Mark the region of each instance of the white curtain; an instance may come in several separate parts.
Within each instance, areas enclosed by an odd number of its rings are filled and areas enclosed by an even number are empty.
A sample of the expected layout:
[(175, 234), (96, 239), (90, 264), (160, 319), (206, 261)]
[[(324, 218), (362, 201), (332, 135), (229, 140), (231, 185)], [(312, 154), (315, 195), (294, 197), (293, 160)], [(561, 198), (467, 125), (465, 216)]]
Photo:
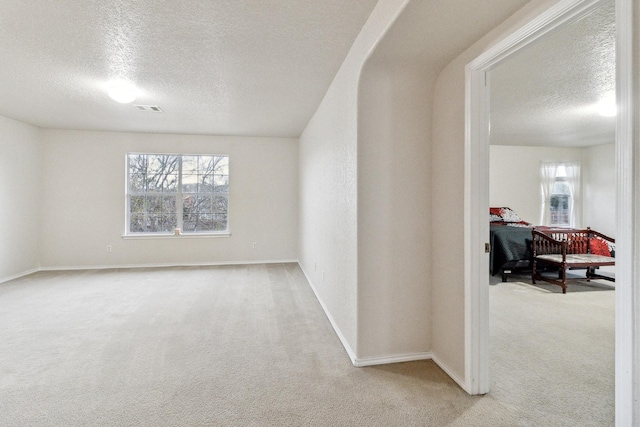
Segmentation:
[(581, 224), (580, 217), (581, 213), (580, 208), (581, 204), (580, 202), (581, 198), (580, 196), (581, 192), (580, 185), (581, 180), (580, 173), (580, 166), (579, 162), (568, 162), (564, 164), (566, 172), (566, 181), (569, 186), (571, 194), (570, 210), (571, 214), (570, 221), (570, 227), (578, 228)]
[(542, 199), (541, 208), (540, 225), (550, 225), (550, 199), (559, 165), (559, 163), (551, 162), (541, 162), (541, 173), (540, 179), (541, 185), (541, 195)]
[(541, 225), (550, 225), (550, 200), (556, 178), (560, 177), (559, 172), (563, 172), (564, 181), (568, 184), (570, 191), (570, 210), (571, 214), (570, 219), (570, 227), (580, 227), (580, 189), (580, 166), (579, 162), (541, 162), (541, 195), (542, 199), (541, 208)]

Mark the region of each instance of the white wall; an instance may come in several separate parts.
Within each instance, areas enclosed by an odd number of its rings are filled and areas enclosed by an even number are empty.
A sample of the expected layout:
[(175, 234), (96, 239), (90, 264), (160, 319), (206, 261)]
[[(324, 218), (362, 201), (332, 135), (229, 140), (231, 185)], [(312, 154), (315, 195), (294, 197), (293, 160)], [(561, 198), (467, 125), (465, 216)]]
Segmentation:
[[(297, 245), (297, 140), (285, 138), (254, 138), (52, 130), (42, 130), (42, 157), (43, 195), (41, 229), (41, 263), (43, 268), (61, 268), (154, 265), (210, 264), (258, 261), (287, 261), (296, 259)], [(125, 157), (127, 152), (225, 154), (230, 156), (229, 237), (210, 237), (190, 238), (186, 236), (137, 240), (123, 239), (125, 220)], [(113, 253), (107, 253), (106, 245), (112, 245)], [(257, 249), (252, 249), (252, 242), (257, 242)]]
[(368, 55), (401, 10), (408, 0), (380, 0), (354, 43), (318, 109), (302, 134), (300, 140), (300, 185), (299, 262), (329, 317), (351, 359), (356, 361), (358, 352), (357, 333), (359, 325), (357, 317), (358, 310), (357, 223), (357, 121), (358, 83), (361, 69)]
[(36, 270), (39, 266), (38, 248), (39, 242), (40, 182), (41, 170), (39, 131), (35, 127), (0, 116), (0, 278), (0, 282)]
[(616, 238), (616, 175), (615, 144), (607, 144), (584, 149), (583, 156), (583, 162), (584, 168), (582, 189), (583, 193), (583, 226), (588, 226), (609, 236)]
[(373, 55), (362, 70), (359, 92), (358, 181), (358, 244), (359, 320), (358, 355), (362, 360), (425, 353), (430, 350), (431, 322), (431, 288), (428, 282), (431, 273), (430, 250), (430, 150), (431, 102), (433, 79), (426, 70), (385, 63), (377, 64)]
[[(490, 149), (490, 207), (510, 207), (525, 221), (535, 224), (541, 224), (541, 205), (540, 168), (541, 162), (563, 162), (576, 161), (581, 163), (581, 179), (584, 183), (584, 174), (589, 167), (583, 160), (584, 148), (537, 147), (492, 145)], [(576, 226), (580, 227), (584, 222), (578, 217)], [(582, 201), (584, 205), (585, 200), (583, 191)], [(578, 214), (583, 213), (582, 208)], [(615, 171), (613, 179), (615, 180)]]

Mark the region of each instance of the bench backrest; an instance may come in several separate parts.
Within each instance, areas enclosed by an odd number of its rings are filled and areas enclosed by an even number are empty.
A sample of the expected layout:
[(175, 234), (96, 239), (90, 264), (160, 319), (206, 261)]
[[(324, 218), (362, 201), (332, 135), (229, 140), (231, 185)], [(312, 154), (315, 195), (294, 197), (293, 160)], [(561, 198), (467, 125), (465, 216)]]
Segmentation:
[(615, 243), (614, 239), (600, 233), (589, 228), (585, 229), (550, 228), (546, 227), (532, 229), (533, 246), (532, 247), (533, 255), (548, 254), (581, 254), (594, 253), (592, 246), (595, 247), (607, 242)]

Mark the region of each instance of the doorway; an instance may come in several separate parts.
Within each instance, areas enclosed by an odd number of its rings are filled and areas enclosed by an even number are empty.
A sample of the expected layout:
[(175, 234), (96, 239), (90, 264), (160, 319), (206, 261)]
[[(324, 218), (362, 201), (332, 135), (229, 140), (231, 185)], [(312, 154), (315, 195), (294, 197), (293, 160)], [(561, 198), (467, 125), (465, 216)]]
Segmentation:
[[(559, 2), (542, 15), (467, 65), (467, 92), (466, 109), (467, 131), (465, 150), (465, 258), (470, 261), (465, 264), (465, 311), (466, 345), (465, 364), (466, 390), (472, 394), (481, 394), (489, 392), (489, 305), (487, 265), (489, 256), (485, 251), (485, 243), (488, 239), (488, 225), (486, 213), (489, 207), (488, 197), (489, 185), (489, 107), (485, 84), (487, 71), (521, 49), (562, 25), (599, 6), (602, 2), (595, 0), (568, 0)], [(617, 117), (616, 154), (617, 163), (616, 186), (618, 195), (617, 206), (617, 259), (616, 274), (617, 278), (616, 295), (616, 422), (623, 426), (633, 418), (633, 345), (634, 334), (633, 325), (633, 242), (638, 238), (628, 230), (633, 230), (632, 206), (633, 174), (632, 119), (631, 108), (623, 108), (631, 105), (631, 66), (618, 68), (617, 100), (619, 106), (623, 107)], [(618, 64), (629, 64), (632, 29), (631, 6), (629, 0), (616, 0), (616, 15)]]

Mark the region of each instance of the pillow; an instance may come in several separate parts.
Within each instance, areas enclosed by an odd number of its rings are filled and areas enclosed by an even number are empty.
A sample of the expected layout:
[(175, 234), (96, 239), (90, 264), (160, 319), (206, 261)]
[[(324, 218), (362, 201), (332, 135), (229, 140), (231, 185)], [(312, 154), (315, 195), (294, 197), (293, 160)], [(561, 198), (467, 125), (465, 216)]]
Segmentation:
[(605, 256), (609, 257), (611, 254), (608, 242), (602, 239), (593, 236), (590, 240), (590, 251), (592, 254)]
[(511, 209), (507, 207), (502, 207), (498, 208), (494, 207), (490, 209), (490, 222), (504, 222), (523, 223), (524, 221)]

